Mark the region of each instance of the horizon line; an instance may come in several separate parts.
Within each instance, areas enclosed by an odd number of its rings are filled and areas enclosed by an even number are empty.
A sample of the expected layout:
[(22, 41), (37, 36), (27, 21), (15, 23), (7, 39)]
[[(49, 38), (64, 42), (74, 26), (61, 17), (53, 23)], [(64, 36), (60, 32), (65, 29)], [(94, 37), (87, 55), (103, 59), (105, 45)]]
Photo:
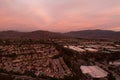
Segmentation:
[(103, 29), (90, 29), (78, 30), (69, 31), (63, 32), (57, 31), (59, 32), (55, 31), (57, 32), (48, 30), (44, 30), (38, 29), (40, 30), (34, 30), (28, 31), (16, 30), (0, 30), (0, 32), (6, 32), (4, 31), (8, 32), (7, 31), (20, 32), (29, 32), (42, 31), (50, 32), (61, 33), (66, 33), (71, 32), (84, 31), (88, 31), (86, 30), (92, 31), (96, 30), (105, 31), (109, 31), (120, 32), (120, 31), (113, 30)]

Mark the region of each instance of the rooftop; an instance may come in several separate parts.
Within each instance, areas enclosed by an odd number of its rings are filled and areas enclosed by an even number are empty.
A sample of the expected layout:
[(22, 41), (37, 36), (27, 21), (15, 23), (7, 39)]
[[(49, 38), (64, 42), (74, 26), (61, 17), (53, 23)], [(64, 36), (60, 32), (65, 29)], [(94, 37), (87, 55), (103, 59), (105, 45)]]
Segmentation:
[(96, 78), (103, 78), (107, 76), (108, 74), (108, 73), (99, 67), (97, 66), (81, 66), (80, 69), (81, 69), (83, 74), (89, 74), (91, 77)]

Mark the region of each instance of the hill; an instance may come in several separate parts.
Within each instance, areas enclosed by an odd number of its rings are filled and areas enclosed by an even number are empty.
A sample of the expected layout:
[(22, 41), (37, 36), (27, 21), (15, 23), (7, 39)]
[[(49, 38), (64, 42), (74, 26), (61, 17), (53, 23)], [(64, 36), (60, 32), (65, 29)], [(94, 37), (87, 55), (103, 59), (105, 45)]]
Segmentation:
[(12, 31), (1, 31), (0, 34), (0, 38), (3, 39), (7, 39), (5, 38), (9, 39), (7, 38), (12, 39), (21, 38), (25, 39), (24, 38), (36, 39), (45, 38), (71, 38), (69, 37), (76, 38), (80, 38), (95, 39), (109, 39), (120, 40), (120, 32), (118, 32), (107, 30), (87, 30), (77, 31), (73, 31), (65, 33), (52, 32), (48, 31), (43, 31), (41, 30), (29, 32), (24, 32), (14, 31), (10, 30)]
[(0, 38), (3, 39), (7, 39), (5, 38), (10, 39), (14, 39), (18, 38), (16, 39), (21, 38), (25, 38), (34, 39), (47, 38), (64, 38), (64, 35), (60, 33), (52, 32), (39, 30), (39, 31), (28, 32), (24, 32), (12, 31), (1, 31), (0, 34)]
[(78, 38), (82, 38), (95, 39), (120, 39), (120, 32), (117, 32), (109, 30), (84, 30), (80, 31), (73, 31), (65, 33), (64, 34), (64, 35)]

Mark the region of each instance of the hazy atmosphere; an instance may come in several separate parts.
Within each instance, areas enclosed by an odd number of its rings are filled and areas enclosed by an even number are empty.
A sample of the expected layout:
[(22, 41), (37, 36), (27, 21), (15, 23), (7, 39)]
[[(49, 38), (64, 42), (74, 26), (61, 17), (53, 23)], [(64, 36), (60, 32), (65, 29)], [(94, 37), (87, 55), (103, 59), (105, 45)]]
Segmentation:
[(120, 80), (120, 0), (0, 0), (0, 80)]
[(24, 31), (43, 30), (54, 31), (61, 32), (65, 32), (75, 30), (95, 29), (100, 29), (111, 30), (120, 31), (120, 0), (0, 0), (0, 30), (13, 30)]

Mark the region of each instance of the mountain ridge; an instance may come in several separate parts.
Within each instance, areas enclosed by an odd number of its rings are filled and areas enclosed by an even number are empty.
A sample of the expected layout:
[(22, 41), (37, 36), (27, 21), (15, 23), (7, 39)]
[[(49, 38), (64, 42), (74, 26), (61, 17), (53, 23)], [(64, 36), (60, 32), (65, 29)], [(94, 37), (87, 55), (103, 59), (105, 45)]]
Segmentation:
[(91, 38), (96, 39), (112, 39), (110, 38), (116, 39), (120, 39), (120, 31), (104, 30), (100, 30), (96, 29), (98, 30), (85, 30), (77, 31), (73, 31), (65, 33), (65, 35), (73, 37), (82, 38), (90, 38), (93, 39)]
[(69, 37), (76, 38), (80, 38), (95, 39), (119, 39), (120, 41), (120, 31), (105, 30), (86, 30), (72, 31), (64, 33), (57, 32), (53, 32), (49, 31), (39, 30), (28, 32), (22, 32), (13, 30), (10, 30), (6, 31), (0, 31), (0, 38), (2, 39), (6, 38), (4, 39), (9, 38), (11, 39), (12, 37), (13, 39), (16, 38), (31, 38), (35, 39), (44, 38), (69, 38), (67, 37), (71, 38)]

